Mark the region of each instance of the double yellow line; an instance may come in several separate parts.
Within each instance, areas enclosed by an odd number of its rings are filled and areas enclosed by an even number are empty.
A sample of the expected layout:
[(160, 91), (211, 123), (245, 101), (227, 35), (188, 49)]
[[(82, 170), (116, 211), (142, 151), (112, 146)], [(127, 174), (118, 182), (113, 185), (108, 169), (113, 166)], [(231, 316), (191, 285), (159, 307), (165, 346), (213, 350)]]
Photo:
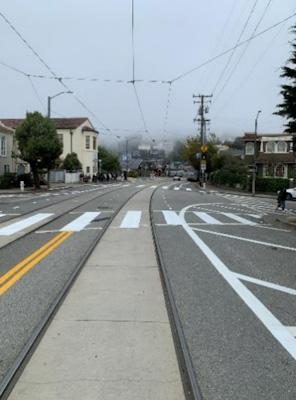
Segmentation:
[(0, 277), (0, 296), (4, 294), (7, 290), (23, 277), (23, 276), (37, 265), (41, 261), (55, 249), (62, 244), (65, 240), (71, 236), (74, 232), (70, 231), (68, 232), (62, 232), (58, 234), (41, 247), (36, 251), (16, 265), (10, 269), (7, 273)]

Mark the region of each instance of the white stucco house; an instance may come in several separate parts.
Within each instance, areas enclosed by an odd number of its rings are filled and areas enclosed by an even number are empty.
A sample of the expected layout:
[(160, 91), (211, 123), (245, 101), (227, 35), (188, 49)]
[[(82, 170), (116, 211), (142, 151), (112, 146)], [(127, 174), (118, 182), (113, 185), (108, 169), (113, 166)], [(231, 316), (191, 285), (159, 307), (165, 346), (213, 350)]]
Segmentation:
[[(91, 176), (98, 172), (97, 148), (98, 146), (98, 132), (87, 117), (81, 117), (77, 118), (53, 118), (51, 119), (54, 123), (56, 127), (58, 135), (63, 145), (63, 152), (60, 158), (63, 160), (68, 153), (75, 152), (82, 165), (83, 174)], [(19, 124), (23, 123), (23, 119), (1, 119), (0, 122), (8, 129), (15, 130)]]
[(14, 131), (14, 130), (0, 123), (0, 176), (6, 173), (10, 172), (14, 172), (15, 166), (15, 161), (12, 156), (13, 155)]

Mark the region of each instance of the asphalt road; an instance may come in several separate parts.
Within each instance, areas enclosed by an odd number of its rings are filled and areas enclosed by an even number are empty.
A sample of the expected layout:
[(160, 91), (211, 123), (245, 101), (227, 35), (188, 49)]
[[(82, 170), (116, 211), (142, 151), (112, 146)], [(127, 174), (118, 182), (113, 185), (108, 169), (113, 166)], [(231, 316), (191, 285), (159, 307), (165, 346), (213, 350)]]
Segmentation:
[[(45, 203), (47, 207), (37, 211), (42, 212), (50, 209), (56, 219), (50, 221), (41, 227), (32, 227), (31, 232), (17, 239), (17, 235), (11, 237), (11, 243), (0, 249), (1, 254), (0, 265), (0, 381), (7, 372), (50, 306), (61, 291), (78, 264), (91, 245), (102, 235), (103, 229), (110, 219), (132, 194), (138, 192), (145, 185), (121, 183), (117, 186), (112, 185), (84, 188), (85, 192), (65, 194), (59, 193), (59, 196), (53, 196), (55, 204)], [(6, 283), (4, 279), (13, 267), (18, 271), (20, 263), (24, 260), (28, 263), (29, 271), (14, 282), (13, 278), (17, 273), (8, 279), (9, 288), (1, 293)], [(88, 216), (91, 212), (91, 219), (82, 230), (67, 233), (60, 230), (72, 224), (66, 231), (73, 231), (73, 221)], [(34, 267), (30, 262), (30, 256), (54, 241), (59, 238), (58, 245), (54, 244), (48, 253), (46, 248), (43, 252), (45, 256), (38, 262), (38, 254), (33, 261)], [(31, 199), (26, 202), (20, 202), (20, 211), (24, 213), (35, 210), (38, 205), (32, 203)], [(2, 211), (14, 206), (13, 203), (1, 204)], [(60, 198), (59, 202), (54, 198)], [(64, 234), (69, 236), (62, 238)], [(40, 201), (44, 201), (42, 196)]]
[(179, 314), (193, 363), (197, 381), (205, 400), (268, 400), (275, 399), (296, 400), (296, 395), (296, 276), (295, 271), (296, 231), (288, 226), (264, 224), (264, 215), (276, 215), (274, 200), (199, 190), (196, 186), (181, 181), (157, 190), (152, 203), (153, 217), (164, 263), (171, 283)]

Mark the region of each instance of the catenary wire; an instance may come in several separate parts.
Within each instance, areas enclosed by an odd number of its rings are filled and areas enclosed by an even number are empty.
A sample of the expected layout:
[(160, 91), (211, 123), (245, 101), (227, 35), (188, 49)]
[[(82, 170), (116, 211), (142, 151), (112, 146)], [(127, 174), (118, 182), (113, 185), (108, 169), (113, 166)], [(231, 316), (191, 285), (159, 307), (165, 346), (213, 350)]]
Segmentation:
[(210, 58), (202, 63), (179, 75), (170, 80), (173, 83), (189, 75), (207, 65), (221, 57), (231, 52), (235, 49), (242, 46), (248, 42), (253, 40), (261, 36), (271, 30), (293, 18), (296, 16), (296, 12), (294, 12), (294, 13), (285, 18), (270, 26), (259, 32), (252, 37), (250, 37), (242, 41), (235, 46), (232, 47), (220, 53), (215, 56)]
[[(20, 39), (31, 51), (45, 67), (54, 77), (57, 77), (57, 75), (38, 53), (21, 34), (16, 28), (0, 10), (0, 17), (4, 20)], [(61, 78), (58, 78), (59, 83), (71, 93), (78, 103), (97, 120), (102, 126), (106, 128), (106, 127), (98, 118), (85, 104), (81, 99), (79, 99), (77, 95), (63, 82)]]
[(43, 103), (41, 98), (32, 80), (30, 76), (28, 76), (28, 79), (33, 90), (44, 112), (45, 110), (46, 112), (46, 109), (44, 103)]
[(168, 89), (167, 99), (166, 103), (165, 112), (163, 128), (163, 135), (167, 133), (167, 126), (169, 111), (170, 106), (171, 102), (172, 84), (171, 82)]
[(143, 111), (139, 97), (136, 86), (134, 83), (132, 84), (136, 99), (140, 113), (144, 129), (146, 133), (149, 133), (145, 119)]
[[(230, 54), (228, 58), (213, 88), (212, 93), (215, 93), (217, 88), (222, 80), (232, 60), (236, 50), (236, 46)], [(236, 42), (235, 46), (239, 43), (241, 39), (245, 32), (251, 18), (255, 10), (258, 0), (255, 0), (247, 18), (245, 22), (238, 38)]]
[[(223, 85), (218, 92), (215, 97), (214, 102), (216, 102), (232, 77), (241, 61), (245, 54), (251, 42), (249, 42), (251, 41), (247, 42), (243, 51), (225, 81)], [(273, 0), (269, 0), (265, 7), (263, 12), (261, 16), (252, 33), (251, 37), (253, 37), (256, 33), (260, 25), (263, 20), (270, 5), (272, 1)]]

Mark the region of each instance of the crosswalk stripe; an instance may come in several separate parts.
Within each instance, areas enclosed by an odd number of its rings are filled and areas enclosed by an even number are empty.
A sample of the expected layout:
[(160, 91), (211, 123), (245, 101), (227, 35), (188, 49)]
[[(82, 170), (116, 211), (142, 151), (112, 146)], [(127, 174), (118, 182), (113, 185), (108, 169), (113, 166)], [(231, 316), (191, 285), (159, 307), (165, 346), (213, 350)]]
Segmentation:
[(180, 218), (176, 212), (174, 211), (163, 210), (162, 212), (166, 222), (169, 225), (181, 225), (182, 223)]
[(215, 218), (204, 212), (198, 212), (194, 211), (194, 214), (198, 217), (205, 222), (209, 224), (213, 224), (222, 225), (222, 222), (221, 222)]
[(161, 188), (167, 190), (168, 188), (168, 186), (164, 186)]
[(139, 227), (142, 214), (142, 212), (140, 211), (128, 211), (125, 215), (121, 223), (120, 228), (137, 228)]
[(153, 189), (157, 188), (157, 185), (153, 185), (155, 186), (150, 186), (151, 189)]
[(0, 236), (9, 236), (14, 234), (47, 218), (53, 215), (52, 213), (39, 213), (37, 214), (6, 226), (0, 229)]
[(99, 212), (85, 212), (80, 216), (67, 225), (60, 229), (60, 231), (66, 231), (71, 232), (69, 231), (75, 232), (80, 231), (101, 213)]
[(178, 191), (179, 189), (180, 191), (180, 187), (174, 187), (174, 190)]
[(186, 191), (192, 191), (192, 189), (190, 188), (186, 188)]
[(5, 214), (0, 214), (0, 218), (5, 216)]
[(146, 186), (143, 184), (140, 185), (135, 186), (138, 188), (140, 188)]
[(226, 213), (222, 212), (221, 214), (222, 214), (228, 217), (229, 218), (242, 223), (242, 224), (249, 225), (256, 225), (256, 223), (239, 216), (235, 214), (231, 213)]

